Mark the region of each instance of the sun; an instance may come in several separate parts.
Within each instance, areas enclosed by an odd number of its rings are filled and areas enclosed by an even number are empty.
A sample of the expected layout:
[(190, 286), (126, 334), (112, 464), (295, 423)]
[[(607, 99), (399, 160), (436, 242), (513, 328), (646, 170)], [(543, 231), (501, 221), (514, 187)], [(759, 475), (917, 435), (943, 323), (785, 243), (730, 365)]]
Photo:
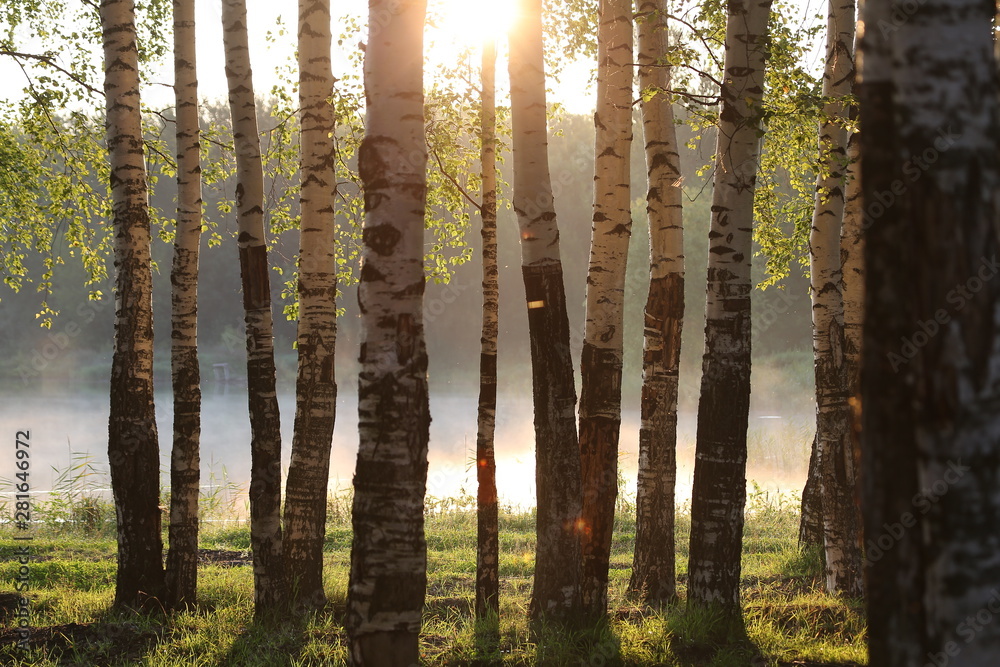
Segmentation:
[(470, 48), (477, 48), (488, 40), (501, 40), (514, 22), (516, 14), (516, 0), (428, 0), (428, 36), (437, 49), (446, 50), (450, 47), (458, 51)]

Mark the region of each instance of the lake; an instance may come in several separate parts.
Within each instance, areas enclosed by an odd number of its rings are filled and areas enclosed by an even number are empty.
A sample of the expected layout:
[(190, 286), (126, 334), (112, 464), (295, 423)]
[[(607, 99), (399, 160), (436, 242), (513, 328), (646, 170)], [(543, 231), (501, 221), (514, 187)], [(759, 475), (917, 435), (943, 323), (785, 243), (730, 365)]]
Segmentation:
[[(17, 430), (31, 429), (31, 489), (35, 492), (50, 491), (58, 482), (56, 469), (63, 470), (87, 454), (100, 472), (107, 469), (107, 428), (109, 405), (107, 386), (72, 383), (49, 383), (33, 390), (17, 391), (9, 386), (1, 392), (5, 407), (0, 413), (3, 437), (10, 441), (8, 455), (0, 454), (0, 477), (11, 481), (15, 472), (13, 442)], [(249, 488), (250, 432), (245, 385), (206, 383), (203, 399), (202, 446), (202, 484), (207, 487), (228, 484), (228, 492)], [(476, 495), (474, 460), (477, 428), (477, 399), (474, 393), (432, 394), (428, 484), (427, 494), (436, 498), (453, 497), (463, 492)], [(800, 410), (786, 414), (751, 414), (748, 440), (749, 454), (747, 479), (770, 491), (781, 492), (800, 491), (805, 480), (813, 426), (813, 414)], [(503, 393), (498, 396), (496, 439), (497, 483), (502, 502), (525, 507), (534, 506), (534, 464), (531, 395)], [(340, 387), (337, 420), (331, 462), (330, 490), (350, 488), (358, 442), (356, 384), (344, 382)], [(696, 414), (681, 413), (678, 438), (678, 503), (689, 499), (693, 472)], [(620, 466), (627, 494), (635, 494), (638, 451), (638, 407), (623, 412)], [(157, 392), (157, 417), (163, 485), (168, 483), (172, 412), (170, 390)], [(279, 391), (283, 441), (283, 463), (287, 470), (294, 417), (294, 396), (290, 387)], [(89, 486), (107, 493), (107, 479), (89, 478)], [(246, 500), (231, 499), (241, 509)]]

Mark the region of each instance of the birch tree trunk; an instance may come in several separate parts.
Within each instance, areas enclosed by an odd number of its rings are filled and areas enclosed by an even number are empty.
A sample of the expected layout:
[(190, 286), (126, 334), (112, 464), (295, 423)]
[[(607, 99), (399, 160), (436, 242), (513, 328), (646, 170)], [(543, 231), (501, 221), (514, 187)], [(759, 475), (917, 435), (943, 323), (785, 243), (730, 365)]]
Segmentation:
[[(801, 547), (822, 547), (823, 541), (823, 514), (818, 436), (816, 431), (810, 449), (810, 453), (807, 471), (807, 478), (803, 489), (800, 507), (800, 521), (798, 542)], [(825, 549), (823, 554), (825, 570)]]
[(179, 609), (193, 604), (197, 600), (198, 508), (200, 473), (200, 423), (201, 399), (197, 336), (198, 277), (202, 216), (199, 110), (196, 67), (195, 0), (173, 0), (178, 203), (177, 222), (171, 279), (172, 289), (172, 354), (171, 359), (174, 402), (173, 448), (171, 454), (171, 504), (166, 578), (168, 605)]
[[(650, 240), (650, 283), (644, 315), (643, 375), (636, 510), (636, 540), (630, 588), (640, 593), (648, 604), (666, 604), (676, 600), (675, 549), (675, 504), (678, 377), (684, 309), (684, 271), (681, 175), (672, 104), (668, 93), (660, 92), (648, 100), (644, 94), (641, 101), (648, 182), (647, 205)], [(671, 67), (658, 64), (666, 53), (669, 38), (666, 0), (637, 0), (639, 82), (641, 91), (670, 89)]]
[(739, 583), (746, 486), (746, 442), (749, 410), (751, 333), (750, 307), (753, 200), (759, 151), (760, 105), (764, 75), (770, 0), (729, 0), (726, 41), (725, 80), (721, 90), (722, 106), (720, 114), (709, 248), (704, 359), (698, 417), (696, 455), (692, 497), (692, 522), (689, 566), (688, 607), (716, 607), (733, 626), (742, 626)]
[[(850, 415), (850, 440), (855, 469), (853, 495), (853, 501), (857, 518), (857, 529), (854, 540), (858, 543), (857, 547), (863, 554), (863, 521), (861, 502), (862, 480), (861, 476), (860, 395), (860, 379), (864, 294), (864, 251), (862, 181), (860, 148), (861, 140), (859, 132), (853, 132), (849, 139), (845, 213), (841, 239), (842, 275), (843, 282), (845, 359)], [(857, 106), (852, 111), (856, 119)], [(862, 561), (862, 577), (864, 565)]]
[(587, 285), (587, 316), (581, 362), (582, 384), (580, 407), (580, 448), (582, 483), (582, 524), (581, 544), (583, 564), (581, 594), (584, 612), (593, 618), (606, 615), (609, 561), (617, 493), (617, 461), (621, 419), (621, 383), (623, 348), (624, 292), (628, 246), (631, 234), (630, 151), (632, 136), (632, 0), (600, 0), (598, 12), (598, 60), (595, 162), (595, 191), (591, 254)]
[(422, 314), (424, 289), (423, 236), (426, 199), (426, 153), (423, 106), (423, 27), (426, 9), (425, 0), (369, 0), (370, 18), (389, 17), (369, 38), (365, 58), (365, 81), (367, 105), (366, 134), (359, 152), (359, 170), (364, 190), (366, 216), (363, 237), (363, 261), (358, 294), (362, 325), (359, 388), (360, 446), (354, 480), (353, 535), (347, 618), (351, 665), (410, 665), (419, 663), (418, 637), (426, 585), (426, 545), (423, 529), (429, 426), (427, 359)]
[(548, 162), (545, 87), (541, 16), (541, 0), (520, 0), (518, 4), (520, 21), (509, 36), (514, 187), (513, 203), (519, 224), (531, 350), (536, 461), (536, 556), (530, 615), (534, 620), (572, 621), (579, 615), (581, 571), (580, 558), (581, 482), (580, 459), (575, 416), (576, 399), (559, 241)]
[(270, 291), (263, 208), (263, 178), (254, 93), (248, 46), (246, 0), (224, 0), (222, 6), (223, 35), (226, 58), (226, 71), (237, 161), (237, 205), (238, 239), (247, 343), (247, 376), (251, 430), (251, 482), (250, 486), (251, 542), (254, 563), (255, 613), (258, 617), (274, 613), (286, 602), (280, 515), (281, 487), (281, 449), (279, 408), (276, 395)]
[(293, 607), (307, 610), (320, 608), (327, 602), (323, 587), (323, 547), (325, 536), (329, 468), (336, 410), (337, 387), (335, 380), (336, 308), (337, 275), (334, 206), (337, 186), (334, 169), (334, 109), (328, 100), (334, 84), (331, 66), (331, 21), (329, 0), (299, 0), (298, 56), (301, 127), (301, 163), (299, 283), (298, 366), (295, 421), (291, 457), (286, 486), (284, 553)]
[(117, 520), (118, 550), (115, 607), (142, 607), (164, 596), (164, 581), (159, 496), (159, 459), (153, 388), (153, 361), (152, 292), (149, 216), (140, 111), (138, 59), (134, 3), (130, 0), (102, 0), (100, 7), (105, 67), (105, 93), (107, 102), (106, 133), (111, 170), (112, 213), (115, 237), (115, 343), (112, 361), (108, 453)]
[(860, 145), (861, 141), (860, 134), (856, 132), (849, 137), (847, 153), (848, 164), (846, 174), (846, 200), (841, 240), (841, 245), (844, 317), (845, 359), (847, 369), (848, 397), (857, 397), (859, 387), (864, 295), (864, 252), (862, 183)]
[[(870, 664), (891, 667), (928, 664), (973, 667), (998, 664), (1000, 652), (997, 538), (1000, 533), (1000, 351), (1000, 242), (997, 238), (1000, 132), (992, 32), (993, 4), (962, 0), (932, 0), (915, 6), (868, 0), (862, 13), (866, 29), (861, 45), (862, 78), (860, 87), (863, 189), (866, 206), (865, 257), (866, 291), (862, 373), (864, 485)], [(905, 22), (897, 19), (906, 6)]]
[(494, 443), (497, 391), (497, 350), (499, 293), (498, 272), (495, 78), (496, 44), (493, 39), (484, 44), (481, 68), (482, 90), (481, 147), (482, 190), (483, 321), (482, 325), (477, 444), (477, 479), (478, 487), (476, 617), (482, 619), (499, 615), (499, 564), (498, 505)]
[[(855, 0), (830, 0), (828, 8), (827, 48), (823, 95), (830, 100), (824, 107), (820, 133), (820, 172), (810, 238), (810, 252), (814, 363), (816, 390), (816, 433), (809, 480), (820, 493), (803, 494), (803, 525), (819, 511), (828, 592), (858, 596), (862, 594), (861, 552), (855, 538), (861, 528), (854, 504), (855, 470), (851, 438), (841, 264), (841, 229), (844, 217), (847, 132), (844, 126), (850, 110), (844, 98), (851, 93), (854, 72), (853, 49), (855, 19)], [(806, 500), (818, 501), (818, 506), (806, 507)]]

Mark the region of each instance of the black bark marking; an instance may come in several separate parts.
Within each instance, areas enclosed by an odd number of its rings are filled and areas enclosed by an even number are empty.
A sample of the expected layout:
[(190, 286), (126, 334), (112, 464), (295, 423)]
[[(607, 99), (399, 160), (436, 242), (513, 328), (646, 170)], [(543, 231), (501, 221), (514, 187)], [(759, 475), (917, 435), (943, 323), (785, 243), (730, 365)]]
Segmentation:
[(243, 305), (246, 310), (256, 310), (270, 307), (270, 297), (267, 252), (264, 245), (239, 248), (239, 252), (243, 271)]
[(370, 248), (374, 252), (380, 256), (388, 256), (393, 254), (396, 246), (402, 237), (401, 233), (396, 227), (387, 223), (372, 227), (366, 227), (363, 232), (363, 241), (366, 247)]

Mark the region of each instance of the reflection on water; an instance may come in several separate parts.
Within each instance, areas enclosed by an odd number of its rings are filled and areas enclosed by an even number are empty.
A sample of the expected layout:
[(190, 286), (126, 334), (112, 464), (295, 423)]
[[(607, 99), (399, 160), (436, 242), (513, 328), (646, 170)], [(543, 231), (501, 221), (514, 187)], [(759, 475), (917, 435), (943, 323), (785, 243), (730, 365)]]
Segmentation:
[[(51, 385), (35, 392), (3, 391), (4, 410), (0, 414), (1, 433), (11, 441), (19, 428), (32, 430), (32, 490), (49, 490), (56, 479), (53, 468), (65, 469), (71, 462), (71, 452), (88, 452), (106, 470), (108, 399), (105, 385)], [(457, 496), (461, 491), (475, 496), (475, 471), (472, 465), (476, 441), (477, 397), (472, 394), (458, 395), (432, 394), (428, 494), (437, 498)], [(207, 383), (203, 401), (202, 436), (202, 483), (225, 478), (245, 491), (249, 484), (250, 454), (250, 431), (245, 387)], [(812, 433), (812, 414), (799, 413), (750, 415), (748, 479), (772, 491), (800, 491), (805, 479)], [(530, 396), (510, 393), (498, 396), (496, 435), (497, 481), (502, 502), (528, 507), (534, 504), (533, 420)], [(338, 414), (331, 463), (331, 490), (350, 488), (358, 442), (356, 394), (342, 385), (338, 401)], [(690, 498), (694, 462), (695, 414), (681, 414), (678, 432), (678, 503)], [(626, 493), (635, 494), (638, 451), (638, 408), (624, 411), (621, 440), (620, 470)], [(157, 393), (157, 414), (164, 485), (168, 480), (172, 409), (170, 392)], [(295, 397), (290, 389), (279, 392), (283, 442), (283, 465), (288, 468)], [(15, 473), (13, 456), (0, 456), (0, 476), (10, 481)]]

